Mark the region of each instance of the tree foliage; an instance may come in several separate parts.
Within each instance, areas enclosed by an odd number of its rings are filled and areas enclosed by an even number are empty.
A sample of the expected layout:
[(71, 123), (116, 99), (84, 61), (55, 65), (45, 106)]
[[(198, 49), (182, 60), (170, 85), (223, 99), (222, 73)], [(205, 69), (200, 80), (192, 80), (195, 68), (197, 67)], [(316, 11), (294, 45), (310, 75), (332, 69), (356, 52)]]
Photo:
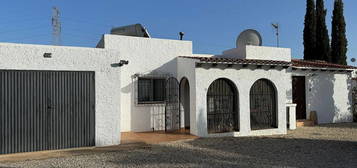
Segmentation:
[(324, 6), (324, 0), (316, 0), (316, 52), (317, 60), (323, 60), (329, 62), (331, 62), (330, 53), (330, 44), (328, 30), (326, 24), (326, 15), (327, 11)]
[(333, 63), (347, 65), (346, 57), (347, 49), (348, 41), (347, 43), (346, 32), (346, 25), (344, 15), (344, 5), (342, 0), (335, 0), (334, 5), (334, 7), (332, 19), (332, 35), (331, 46), (331, 62)]
[(307, 60), (312, 60), (316, 59), (316, 53), (315, 55), (316, 45), (316, 17), (315, 4), (314, 0), (307, 0), (306, 11), (305, 17), (305, 21), (304, 26), (305, 24), (304, 31), (303, 39), (304, 41), (304, 59)]

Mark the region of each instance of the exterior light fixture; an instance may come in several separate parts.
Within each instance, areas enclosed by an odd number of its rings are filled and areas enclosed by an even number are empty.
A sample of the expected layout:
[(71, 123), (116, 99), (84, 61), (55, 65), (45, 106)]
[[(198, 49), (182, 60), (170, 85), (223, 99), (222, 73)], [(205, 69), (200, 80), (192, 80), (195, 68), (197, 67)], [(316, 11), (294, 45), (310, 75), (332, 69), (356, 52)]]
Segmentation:
[(120, 60), (119, 64), (118, 62), (119, 67), (123, 66), (124, 65), (128, 65), (129, 61), (127, 60)]
[(113, 67), (122, 67), (124, 65), (128, 65), (129, 61), (127, 60), (120, 60), (120, 62), (118, 63), (114, 63), (110, 65)]
[(44, 53), (43, 56), (45, 58), (52, 58), (52, 53)]

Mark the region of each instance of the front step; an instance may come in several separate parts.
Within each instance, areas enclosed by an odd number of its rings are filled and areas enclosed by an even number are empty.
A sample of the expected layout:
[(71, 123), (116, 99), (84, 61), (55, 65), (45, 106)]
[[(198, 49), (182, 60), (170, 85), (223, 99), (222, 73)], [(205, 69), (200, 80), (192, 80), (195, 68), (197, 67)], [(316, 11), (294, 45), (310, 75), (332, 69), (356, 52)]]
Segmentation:
[(314, 126), (315, 125), (313, 121), (309, 120), (297, 120), (296, 123), (297, 127), (312, 126)]

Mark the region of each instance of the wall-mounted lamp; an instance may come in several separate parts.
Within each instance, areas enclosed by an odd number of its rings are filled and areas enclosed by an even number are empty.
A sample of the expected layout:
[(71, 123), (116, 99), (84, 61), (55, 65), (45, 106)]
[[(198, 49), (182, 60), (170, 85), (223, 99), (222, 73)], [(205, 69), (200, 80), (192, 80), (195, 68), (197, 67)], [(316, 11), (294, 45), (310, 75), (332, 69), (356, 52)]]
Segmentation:
[(44, 58), (52, 58), (52, 53), (45, 53), (43, 54)]
[(120, 60), (119, 64), (118, 62), (119, 67), (123, 66), (124, 65), (128, 65), (129, 61), (127, 60)]
[(114, 63), (110, 65), (113, 67), (122, 67), (124, 65), (128, 65), (129, 61), (127, 60), (120, 60), (120, 62), (118, 63)]

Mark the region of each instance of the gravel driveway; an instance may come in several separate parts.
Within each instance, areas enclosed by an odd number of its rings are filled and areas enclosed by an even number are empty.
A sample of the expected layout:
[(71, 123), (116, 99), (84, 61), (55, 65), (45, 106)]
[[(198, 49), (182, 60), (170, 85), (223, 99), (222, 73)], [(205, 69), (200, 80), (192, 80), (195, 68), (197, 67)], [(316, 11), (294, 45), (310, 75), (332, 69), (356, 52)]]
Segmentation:
[(324, 125), (316, 127), (307, 127), (292, 131), (288, 135), (280, 136), (236, 138), (205, 138), (193, 140), (189, 140), (153, 145), (143, 148), (139, 148), (110, 152), (103, 152), (63, 158), (27, 161), (14, 163), (0, 163), (0, 166), (7, 167), (320, 167), (324, 168), (331, 167), (357, 167), (357, 123), (348, 123), (350, 124)]

